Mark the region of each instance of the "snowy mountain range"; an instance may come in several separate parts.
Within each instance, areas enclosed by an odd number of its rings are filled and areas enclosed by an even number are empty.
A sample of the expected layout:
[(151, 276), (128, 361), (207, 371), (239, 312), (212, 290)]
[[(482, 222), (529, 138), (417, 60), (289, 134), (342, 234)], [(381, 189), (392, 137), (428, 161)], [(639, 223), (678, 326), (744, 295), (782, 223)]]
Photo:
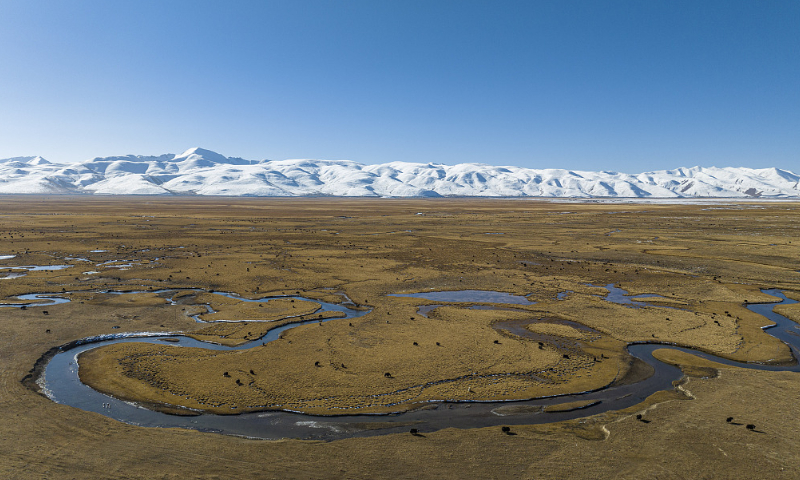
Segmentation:
[(258, 196), (324, 196), (411, 197), (468, 196), (503, 197), (653, 197), (657, 198), (696, 197), (783, 198), (800, 197), (800, 176), (790, 171), (773, 168), (766, 169), (698, 167), (633, 174), (494, 166), (479, 164), (446, 165), (398, 162), (375, 165), (365, 165), (350, 161), (309, 160), (253, 161), (228, 157), (202, 148), (192, 148), (178, 155), (101, 157), (74, 164), (52, 163), (40, 157), (19, 157), (0, 160), (0, 194), (197, 195)]

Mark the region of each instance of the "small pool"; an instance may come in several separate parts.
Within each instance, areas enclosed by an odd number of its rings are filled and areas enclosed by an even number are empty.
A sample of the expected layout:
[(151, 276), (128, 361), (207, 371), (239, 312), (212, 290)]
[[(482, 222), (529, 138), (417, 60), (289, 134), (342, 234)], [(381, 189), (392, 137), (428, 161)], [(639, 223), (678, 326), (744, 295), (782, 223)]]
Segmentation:
[(431, 301), (438, 302), (467, 303), (486, 303), (501, 304), (532, 305), (536, 303), (530, 301), (524, 296), (514, 295), (503, 292), (480, 290), (461, 290), (457, 291), (436, 291), (406, 294), (393, 294), (389, 296), (402, 297), (420, 298)]

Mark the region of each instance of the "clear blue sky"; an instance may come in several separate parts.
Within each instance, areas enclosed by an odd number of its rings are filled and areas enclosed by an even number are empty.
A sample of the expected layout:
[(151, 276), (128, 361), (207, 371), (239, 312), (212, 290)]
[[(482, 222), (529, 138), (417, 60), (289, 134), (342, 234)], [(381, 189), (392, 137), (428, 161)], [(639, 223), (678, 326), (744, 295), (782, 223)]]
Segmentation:
[(192, 145), (250, 159), (322, 158), (374, 163), (397, 161), (488, 164), (634, 172), (688, 166), (775, 166), (800, 172), (800, 1), (674, 0), (586, 1), (419, 0), (214, 0), (0, 0), (0, 158), (38, 154), (53, 161), (70, 162), (106, 155), (179, 153)]

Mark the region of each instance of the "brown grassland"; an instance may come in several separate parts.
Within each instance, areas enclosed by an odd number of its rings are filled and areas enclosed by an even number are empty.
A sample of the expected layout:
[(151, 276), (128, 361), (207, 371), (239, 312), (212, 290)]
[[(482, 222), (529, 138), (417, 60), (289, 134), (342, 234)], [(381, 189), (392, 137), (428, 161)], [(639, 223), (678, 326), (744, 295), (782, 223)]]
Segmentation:
[[(750, 370), (722, 365), (667, 348), (656, 352), (658, 359), (681, 367), (686, 376), (673, 390), (660, 392), (636, 407), (566, 422), (513, 427), (515, 435), (504, 435), (499, 428), (447, 429), (422, 435), (397, 434), (323, 442), (292, 439), (263, 441), (177, 429), (141, 428), (50, 401), (23, 380), (48, 349), (85, 337), (120, 332), (185, 332), (198, 339), (233, 345), (256, 339), (272, 328), (297, 319), (320, 319), (315, 301), (341, 302), (345, 295), (368, 315), (297, 327), (268, 345), (230, 353), (141, 343), (123, 343), (91, 350), (80, 357), (82, 381), (123, 399), (224, 413), (278, 409), (327, 414), (397, 412), (443, 399), (510, 400), (598, 389), (624, 378), (632, 363), (624, 348), (631, 342), (669, 342), (739, 361), (783, 363), (793, 360), (789, 347), (760, 329), (770, 321), (749, 311), (743, 304), (776, 301), (759, 289), (782, 288), (790, 298), (800, 299), (800, 204), (788, 202), (681, 204), (559, 203), (540, 200), (440, 199), (435, 200), (37, 197), (0, 197), (0, 255), (17, 255), (0, 262), (0, 277), (13, 272), (12, 266), (72, 264), (63, 270), (29, 271), (24, 277), (0, 279), (0, 303), (15, 303), (14, 295), (61, 291), (73, 301), (45, 308), (0, 308), (0, 409), (0, 478), (768, 478), (800, 478), (799, 374)], [(441, 303), (390, 294), (466, 289), (498, 291), (527, 296), (532, 305), (503, 305), (497, 310), (470, 309), (481, 302), (452, 303), (421, 316), (418, 306)], [(181, 304), (169, 304), (155, 289), (198, 288), (256, 298), (272, 295), (299, 295), (311, 300), (277, 299), (255, 303), (199, 292), (184, 292)], [(679, 308), (630, 308), (603, 300), (607, 283), (637, 294), (650, 294), (649, 304)], [(524, 326), (530, 334), (559, 341), (539, 343), (496, 327), (500, 322), (542, 319)], [(729, 416), (759, 426), (755, 432), (725, 422)], [(797, 304), (776, 310), (795, 321), (800, 320)], [(545, 411), (579, 409), (586, 403), (568, 402)], [(142, 291), (135, 295), (112, 295), (102, 290)]]

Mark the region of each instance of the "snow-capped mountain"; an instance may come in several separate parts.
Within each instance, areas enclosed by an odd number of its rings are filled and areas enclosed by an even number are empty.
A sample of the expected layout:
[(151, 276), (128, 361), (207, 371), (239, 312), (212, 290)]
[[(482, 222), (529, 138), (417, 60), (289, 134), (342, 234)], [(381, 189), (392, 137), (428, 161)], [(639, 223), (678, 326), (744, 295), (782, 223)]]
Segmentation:
[(166, 195), (293, 196), (348, 196), (413, 197), (464, 196), (508, 197), (532, 196), (543, 197), (770, 197), (776, 198), (800, 197), (800, 175), (776, 168), (683, 168), (636, 174), (493, 166), (481, 164), (446, 165), (397, 162), (377, 165), (365, 165), (350, 161), (310, 160), (254, 161), (228, 157), (202, 148), (192, 148), (178, 155), (104, 157), (73, 164), (52, 163), (40, 157), (18, 157), (0, 160), (0, 194), (89, 194)]

